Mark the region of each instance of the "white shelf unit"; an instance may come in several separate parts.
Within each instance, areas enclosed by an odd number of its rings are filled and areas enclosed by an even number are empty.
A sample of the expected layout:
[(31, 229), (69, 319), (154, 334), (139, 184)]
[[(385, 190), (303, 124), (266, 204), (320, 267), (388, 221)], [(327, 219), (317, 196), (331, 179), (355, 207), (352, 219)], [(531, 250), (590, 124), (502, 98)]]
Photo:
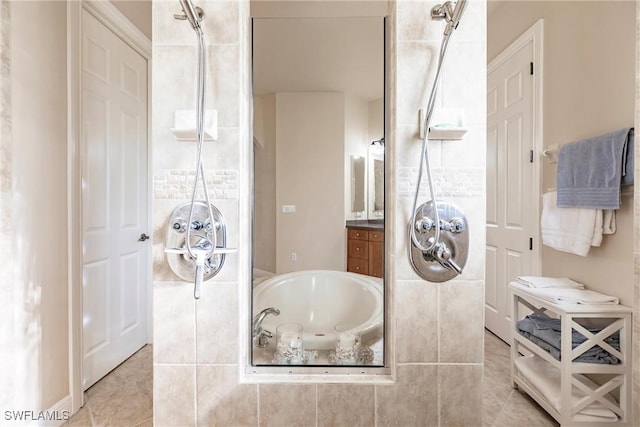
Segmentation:
[[(524, 290), (511, 286), (512, 298), (511, 327), (511, 373), (512, 385), (523, 390), (537, 402), (564, 427), (573, 426), (595, 427), (604, 425), (627, 426), (634, 426), (632, 403), (632, 309), (622, 305), (609, 305), (557, 304), (539, 298)], [(561, 360), (557, 360), (544, 350), (518, 332), (517, 324), (523, 309), (531, 310), (535, 314), (555, 313), (561, 320)], [(558, 369), (560, 373), (560, 411), (553, 404), (530, 383), (517, 368), (515, 363), (516, 359), (527, 353), (532, 353)], [(574, 421), (574, 415), (591, 403), (600, 403), (618, 415), (618, 421), (613, 423)], [(572, 361), (596, 344), (618, 358), (621, 363), (614, 365), (574, 362)], [(605, 321), (608, 325), (599, 332), (593, 334), (581, 326), (575, 319), (583, 321), (587, 319)], [(619, 330), (620, 335), (620, 352), (603, 341)], [(588, 339), (572, 350), (572, 330), (576, 330)], [(588, 374), (606, 374), (611, 377), (600, 386), (587, 378)], [(572, 390), (574, 386), (581, 390), (586, 396), (576, 402), (572, 397)], [(616, 404), (612, 403), (611, 393), (616, 391), (620, 394)]]

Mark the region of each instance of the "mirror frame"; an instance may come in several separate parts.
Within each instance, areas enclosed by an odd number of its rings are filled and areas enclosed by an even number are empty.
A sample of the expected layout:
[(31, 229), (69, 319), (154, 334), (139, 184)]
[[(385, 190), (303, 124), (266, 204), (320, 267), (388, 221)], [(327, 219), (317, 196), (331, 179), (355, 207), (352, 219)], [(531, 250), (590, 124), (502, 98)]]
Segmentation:
[[(249, 261), (247, 271), (247, 295), (238, 302), (246, 306), (238, 311), (245, 313), (246, 329), (239, 335), (242, 342), (241, 347), (247, 350), (241, 353), (241, 382), (252, 383), (319, 383), (354, 383), (353, 375), (357, 375), (357, 384), (393, 384), (395, 380), (395, 335), (393, 326), (389, 320), (392, 316), (391, 271), (389, 261), (393, 251), (396, 232), (392, 225), (396, 219), (389, 207), (390, 174), (389, 147), (394, 140), (389, 133), (391, 125), (391, 101), (393, 97), (393, 83), (396, 77), (390, 75), (388, 66), (391, 62), (393, 45), (389, 39), (392, 24), (388, 14), (376, 15), (339, 14), (324, 16), (309, 15), (255, 16), (251, 13), (248, 26), (248, 43), (247, 48), (250, 53), (248, 63), (248, 79), (247, 86), (249, 90), (248, 117), (251, 121), (248, 125), (248, 199), (248, 221), (250, 225), (248, 236)], [(353, 17), (379, 17), (383, 22), (383, 137), (386, 143), (383, 151), (384, 171), (383, 179), (384, 197), (383, 223), (385, 232), (383, 278), (383, 326), (384, 340), (382, 365), (369, 367), (338, 365), (334, 366), (302, 365), (294, 366), (272, 365), (253, 365), (253, 354), (252, 324), (253, 320), (253, 280), (255, 220), (254, 156), (253, 147), (255, 140), (253, 128), (253, 24), (255, 19), (284, 18), (321, 18), (324, 17), (344, 18)]]

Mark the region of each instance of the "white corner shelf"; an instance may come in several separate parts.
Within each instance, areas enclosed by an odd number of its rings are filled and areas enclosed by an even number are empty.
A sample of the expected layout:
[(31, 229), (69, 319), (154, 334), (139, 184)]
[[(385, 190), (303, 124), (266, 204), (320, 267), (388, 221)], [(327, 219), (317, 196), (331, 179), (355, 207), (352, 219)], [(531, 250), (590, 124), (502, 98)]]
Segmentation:
[(467, 132), (467, 128), (462, 128), (454, 127), (448, 128), (430, 127), (429, 132), (429, 139), (434, 140), (461, 140)]
[[(464, 124), (464, 111), (461, 109), (453, 109), (441, 108), (435, 110), (430, 121), (429, 132), (429, 140), (461, 140), (468, 131)], [(424, 135), (424, 130), (426, 113), (427, 109), (423, 108), (419, 110), (419, 135)]]
[[(176, 140), (181, 141), (197, 141), (196, 118), (196, 110), (176, 110), (174, 117), (174, 127), (170, 129), (174, 135)], [(204, 120), (204, 141), (212, 141), (218, 139), (218, 127), (217, 110), (206, 110)]]
[[(197, 141), (197, 130), (194, 128), (188, 128), (184, 129), (176, 128), (171, 128), (172, 133), (177, 141)], [(204, 129), (204, 136), (203, 140), (208, 141), (212, 141), (217, 140), (217, 131), (210, 129)]]

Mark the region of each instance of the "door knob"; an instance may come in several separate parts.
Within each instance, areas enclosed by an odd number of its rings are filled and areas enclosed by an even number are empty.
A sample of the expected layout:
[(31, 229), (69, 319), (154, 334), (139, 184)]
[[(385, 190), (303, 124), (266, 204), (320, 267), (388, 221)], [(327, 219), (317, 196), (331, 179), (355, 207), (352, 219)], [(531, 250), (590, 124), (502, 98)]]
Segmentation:
[(142, 233), (139, 238), (138, 241), (143, 242), (149, 239), (150, 237), (144, 233)]

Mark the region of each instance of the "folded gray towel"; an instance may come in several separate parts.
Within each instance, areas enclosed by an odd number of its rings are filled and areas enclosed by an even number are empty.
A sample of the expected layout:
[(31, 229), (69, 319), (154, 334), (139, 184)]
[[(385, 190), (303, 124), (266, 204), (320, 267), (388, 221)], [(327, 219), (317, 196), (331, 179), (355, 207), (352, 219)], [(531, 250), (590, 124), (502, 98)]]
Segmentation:
[[(537, 315), (533, 314), (525, 317), (517, 322), (518, 332), (552, 355), (557, 360), (561, 360), (561, 320), (542, 315)], [(577, 362), (607, 364), (619, 364), (619, 360), (601, 347), (596, 345), (580, 355), (573, 361)], [(572, 348), (574, 349), (587, 340), (579, 331), (572, 330)], [(619, 351), (620, 349), (620, 341), (619, 332), (616, 332), (603, 340)], [(597, 328), (587, 327), (584, 328), (595, 334), (601, 330)]]
[(632, 128), (629, 133), (627, 143), (626, 158), (621, 184), (623, 186), (634, 185), (634, 149), (635, 145), (634, 138), (634, 129)]
[(572, 143), (561, 145), (558, 154), (557, 183), (557, 207), (576, 207), (600, 209), (620, 209), (620, 189), (623, 171), (626, 159), (627, 142), (631, 133), (629, 127), (614, 132)]

